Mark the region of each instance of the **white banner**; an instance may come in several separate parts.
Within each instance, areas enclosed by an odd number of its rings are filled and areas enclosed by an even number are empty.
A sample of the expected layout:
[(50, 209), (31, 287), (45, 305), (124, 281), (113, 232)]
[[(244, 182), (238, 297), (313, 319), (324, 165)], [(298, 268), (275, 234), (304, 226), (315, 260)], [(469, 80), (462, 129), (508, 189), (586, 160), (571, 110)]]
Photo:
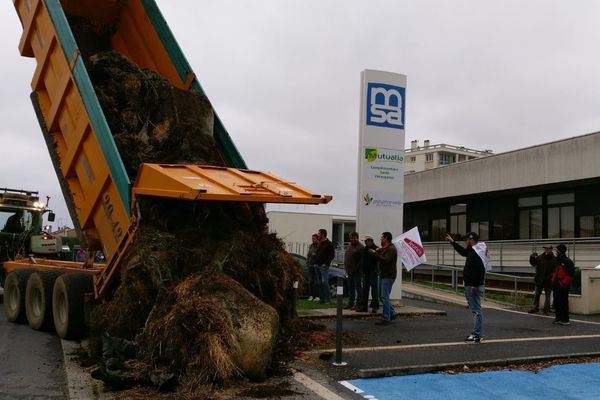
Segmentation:
[(427, 262), (427, 259), (425, 254), (425, 250), (422, 244), (419, 232), (417, 227), (412, 228), (412, 229), (393, 239), (392, 243), (396, 246), (399, 255), (407, 271), (408, 271), (421, 264)]

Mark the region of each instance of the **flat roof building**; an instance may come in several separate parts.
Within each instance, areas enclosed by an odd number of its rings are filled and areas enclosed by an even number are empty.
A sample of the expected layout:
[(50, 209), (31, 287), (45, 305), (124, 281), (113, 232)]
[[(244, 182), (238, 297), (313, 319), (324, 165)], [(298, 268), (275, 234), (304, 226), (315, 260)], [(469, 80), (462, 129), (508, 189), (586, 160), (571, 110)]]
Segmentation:
[(447, 165), (472, 160), (477, 158), (486, 157), (493, 154), (491, 150), (480, 150), (470, 149), (463, 146), (457, 146), (445, 144), (439, 144), (431, 145), (429, 140), (424, 141), (423, 146), (419, 146), (419, 140), (412, 140), (410, 149), (406, 149), (404, 155), (405, 163), (404, 168), (406, 174), (418, 172), (436, 168)]

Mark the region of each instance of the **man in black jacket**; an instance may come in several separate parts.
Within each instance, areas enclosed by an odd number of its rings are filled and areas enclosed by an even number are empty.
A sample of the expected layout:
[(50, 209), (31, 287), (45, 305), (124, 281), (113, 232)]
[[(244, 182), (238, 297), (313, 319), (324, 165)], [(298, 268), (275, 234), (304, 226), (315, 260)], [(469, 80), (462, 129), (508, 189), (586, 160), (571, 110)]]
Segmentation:
[(481, 304), (481, 297), (485, 288), (485, 267), (482, 259), (473, 248), (478, 242), (478, 235), (474, 232), (470, 232), (465, 237), (465, 248), (454, 241), (451, 236), (447, 233), (446, 238), (458, 253), (466, 258), (463, 274), (464, 288), (466, 298), (470, 309), (474, 316), (474, 324), (472, 332), (465, 340), (467, 342), (481, 342), (483, 335), (483, 316)]
[(376, 313), (378, 309), (379, 305), (378, 284), (377, 259), (373, 254), (369, 252), (369, 249), (377, 250), (378, 246), (374, 242), (372, 235), (366, 235), (364, 241), (365, 244), (363, 258), (363, 294), (361, 298), (362, 302), (358, 311), (361, 312), (367, 312), (368, 308), (369, 290), (371, 293), (371, 300), (370, 305), (372, 313)]
[(543, 311), (545, 315), (548, 315), (550, 311), (550, 303), (552, 287), (551, 279), (552, 273), (556, 265), (556, 259), (553, 253), (553, 247), (550, 245), (543, 245), (544, 252), (541, 254), (531, 253), (529, 262), (536, 269), (534, 278), (535, 286), (535, 293), (532, 308), (527, 312), (532, 313), (537, 313), (539, 310), (539, 303), (542, 290), (544, 291), (545, 297)]

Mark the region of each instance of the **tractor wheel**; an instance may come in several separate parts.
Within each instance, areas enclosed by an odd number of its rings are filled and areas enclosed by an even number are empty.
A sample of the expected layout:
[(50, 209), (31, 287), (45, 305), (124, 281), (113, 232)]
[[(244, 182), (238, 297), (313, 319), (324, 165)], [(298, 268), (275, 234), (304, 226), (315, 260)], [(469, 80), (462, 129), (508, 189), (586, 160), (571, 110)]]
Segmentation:
[(16, 270), (8, 274), (4, 283), (4, 311), (7, 319), (12, 322), (24, 322), (26, 317), (25, 306), (25, 297), (28, 278), (36, 270), (32, 269), (25, 269), (21, 270)]
[(57, 278), (63, 274), (57, 271), (40, 271), (32, 273), (27, 282), (25, 298), (25, 306), (28, 323), (31, 328), (38, 330), (51, 327), (52, 321), (52, 295), (54, 283)]
[(93, 291), (93, 279), (91, 275), (85, 274), (72, 274), (67, 275), (63, 275), (55, 280), (52, 302), (54, 325), (58, 336), (64, 339), (77, 339), (84, 333), (86, 325), (85, 310), (85, 294)]

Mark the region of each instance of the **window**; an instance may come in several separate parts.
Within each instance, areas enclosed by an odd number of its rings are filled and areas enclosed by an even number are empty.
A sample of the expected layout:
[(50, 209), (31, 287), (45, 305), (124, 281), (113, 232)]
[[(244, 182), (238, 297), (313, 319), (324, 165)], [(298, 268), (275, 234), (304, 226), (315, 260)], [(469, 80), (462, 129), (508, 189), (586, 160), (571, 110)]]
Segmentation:
[(579, 237), (595, 237), (600, 236), (600, 216), (581, 216), (579, 219)]
[(409, 158), (409, 162), (413, 162), (412, 163), (416, 162), (416, 156), (410, 156)]
[(430, 153), (425, 155), (426, 157), (426, 162), (432, 162), (433, 160), (433, 153)]
[(474, 232), (478, 234), (480, 239), (483, 240), (489, 240), (490, 236), (489, 235), (489, 223), (488, 221), (485, 221), (481, 222), (471, 222), (470, 227), (471, 225), (470, 231)]
[(439, 164), (442, 165), (447, 165), (451, 164), (455, 162), (455, 155), (451, 154), (440, 154), (439, 157)]
[(452, 235), (460, 237), (466, 234), (466, 214), (467, 208), (466, 204), (458, 204), (450, 206), (450, 232)]
[(519, 239), (537, 239), (542, 238), (542, 196), (534, 196), (530, 197), (518, 198), (519, 214)]
[(433, 241), (444, 240), (447, 232), (447, 223), (446, 219), (438, 219), (436, 220), (432, 220), (431, 225), (432, 225), (432, 229), (431, 240)]
[(547, 196), (548, 210), (547, 208), (548, 226), (548, 238), (573, 238), (575, 234), (574, 219), (575, 221), (574, 210), (574, 193), (563, 193), (561, 194), (552, 194)]

